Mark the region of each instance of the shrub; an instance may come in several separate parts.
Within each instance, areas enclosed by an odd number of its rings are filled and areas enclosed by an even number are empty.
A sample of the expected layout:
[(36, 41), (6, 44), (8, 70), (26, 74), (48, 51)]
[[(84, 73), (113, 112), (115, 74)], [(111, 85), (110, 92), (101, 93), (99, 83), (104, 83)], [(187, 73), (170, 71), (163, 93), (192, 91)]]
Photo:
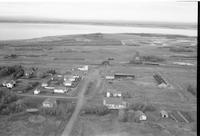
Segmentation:
[(165, 61), (165, 59), (160, 57), (151, 55), (152, 56), (143, 56), (141, 57), (143, 61), (157, 62), (161, 62)]
[(191, 49), (185, 48), (181, 47), (183, 48), (179, 47), (171, 47), (169, 50), (173, 52), (193, 52), (193, 50)]
[(191, 93), (192, 95), (196, 96), (196, 89), (193, 85), (189, 84), (187, 87), (187, 91)]
[(86, 107), (81, 111), (85, 114), (94, 114), (102, 116), (109, 113), (109, 109), (107, 107), (103, 106), (94, 106), (90, 107)]
[(156, 108), (152, 105), (148, 105), (141, 103), (134, 103), (136, 104), (132, 104), (128, 107), (131, 109), (135, 111), (139, 110), (145, 112), (149, 111), (152, 112), (156, 110)]
[(2, 91), (1, 89), (0, 94), (0, 114), (8, 115), (12, 113), (15, 113), (23, 111), (26, 107), (24, 103), (22, 102), (24, 101), (19, 102), (17, 97), (14, 93), (6, 91)]

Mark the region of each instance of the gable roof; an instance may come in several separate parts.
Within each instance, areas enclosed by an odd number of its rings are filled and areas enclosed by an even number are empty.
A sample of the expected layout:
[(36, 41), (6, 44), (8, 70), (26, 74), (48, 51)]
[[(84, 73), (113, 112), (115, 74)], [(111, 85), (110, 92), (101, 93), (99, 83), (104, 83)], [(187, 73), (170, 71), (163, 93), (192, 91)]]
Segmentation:
[(108, 97), (110, 98), (104, 98), (104, 99), (107, 105), (108, 104), (121, 105), (123, 105), (127, 103), (120, 98), (114, 98)]

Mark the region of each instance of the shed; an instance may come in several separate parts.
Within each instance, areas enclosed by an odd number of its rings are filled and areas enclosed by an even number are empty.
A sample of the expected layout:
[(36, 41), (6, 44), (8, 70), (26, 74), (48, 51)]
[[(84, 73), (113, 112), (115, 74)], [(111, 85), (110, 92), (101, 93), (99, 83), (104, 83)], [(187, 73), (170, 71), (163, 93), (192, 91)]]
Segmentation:
[(164, 118), (168, 118), (168, 112), (164, 110), (161, 110), (160, 113), (161, 117)]
[(43, 107), (50, 108), (57, 106), (57, 103), (56, 98), (48, 98), (44, 100), (42, 104)]

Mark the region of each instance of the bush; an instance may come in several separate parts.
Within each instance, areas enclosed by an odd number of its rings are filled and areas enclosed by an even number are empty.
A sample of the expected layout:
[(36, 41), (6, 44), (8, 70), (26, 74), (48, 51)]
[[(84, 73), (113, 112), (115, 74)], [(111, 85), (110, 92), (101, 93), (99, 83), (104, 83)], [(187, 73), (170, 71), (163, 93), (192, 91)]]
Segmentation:
[(1, 68), (0, 72), (0, 76), (2, 77), (9, 76), (9, 75), (14, 74), (12, 76), (14, 77), (12, 78), (17, 78), (21, 76), (23, 76), (24, 71), (21, 65), (15, 65), (13, 66), (5, 66)]
[(94, 106), (90, 107), (86, 107), (81, 111), (85, 114), (94, 114), (102, 116), (109, 113), (110, 112), (108, 108), (104, 106)]
[(187, 88), (187, 91), (191, 93), (192, 95), (196, 96), (196, 89), (193, 85), (189, 84)]
[(173, 52), (193, 52), (193, 50), (191, 49), (185, 48), (181, 47), (183, 48), (179, 47), (171, 47), (169, 50)]
[(160, 57), (151, 55), (152, 56), (143, 56), (141, 57), (143, 61), (157, 62), (161, 62), (165, 61), (165, 59)]
[(0, 114), (8, 115), (12, 113), (15, 113), (23, 111), (26, 107), (25, 105), (22, 101), (20, 102), (16, 100), (18, 100), (17, 96), (13, 93), (12, 92), (4, 91), (1, 90), (0, 93)]
[(152, 105), (146, 105), (142, 103), (134, 103), (136, 104), (132, 104), (128, 107), (131, 109), (135, 111), (139, 110), (145, 112), (149, 111), (152, 112), (156, 110), (156, 108)]

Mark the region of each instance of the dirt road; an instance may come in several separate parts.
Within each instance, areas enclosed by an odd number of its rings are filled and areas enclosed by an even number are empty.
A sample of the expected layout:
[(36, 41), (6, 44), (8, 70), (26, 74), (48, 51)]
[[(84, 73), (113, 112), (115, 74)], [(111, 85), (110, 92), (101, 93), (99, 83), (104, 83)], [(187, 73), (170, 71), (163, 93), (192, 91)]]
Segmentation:
[(81, 90), (80, 91), (77, 99), (78, 99), (76, 107), (73, 114), (72, 115), (62, 134), (61, 136), (70, 136), (70, 134), (74, 125), (74, 124), (81, 109), (84, 103), (84, 94), (87, 89), (88, 83), (89, 85), (90, 81), (94, 80), (96, 76), (98, 76), (99, 73), (98, 72), (100, 71), (96, 70), (94, 71), (93, 71), (90, 73), (88, 75), (81, 83), (81, 88), (80, 86)]

